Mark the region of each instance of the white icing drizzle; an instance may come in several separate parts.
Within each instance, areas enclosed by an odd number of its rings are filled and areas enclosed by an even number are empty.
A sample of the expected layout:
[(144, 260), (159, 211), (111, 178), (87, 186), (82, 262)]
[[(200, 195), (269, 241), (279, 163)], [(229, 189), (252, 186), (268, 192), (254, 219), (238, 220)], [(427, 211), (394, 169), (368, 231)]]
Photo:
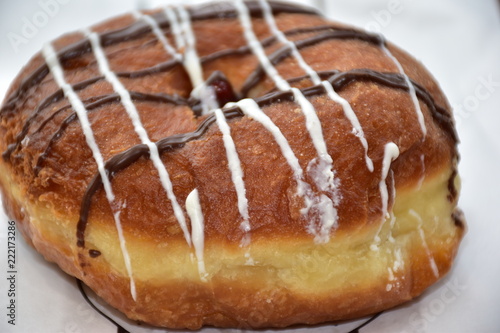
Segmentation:
[(207, 282), (207, 277), (208, 275), (205, 268), (204, 257), (204, 219), (199, 197), (198, 190), (194, 189), (186, 198), (186, 210), (191, 222), (191, 229), (193, 245), (194, 247), (198, 265), (198, 270), (201, 281)]
[[(306, 205), (301, 213), (306, 214), (313, 208), (319, 210), (321, 223), (319, 233), (312, 220), (308, 232), (314, 233), (316, 242), (328, 242), (330, 229), (336, 226), (338, 218), (337, 209), (333, 206), (341, 200), (336, 192), (336, 186), (332, 169), (332, 158), (328, 153), (322, 131), (321, 124), (314, 108), (299, 89), (292, 88), (286, 80), (282, 78), (267, 56), (264, 49), (254, 33), (248, 9), (242, 0), (234, 1), (243, 30), (245, 38), (250, 48), (259, 61), (266, 74), (274, 81), (278, 89), (283, 91), (291, 90), (294, 95), (295, 101), (299, 104), (306, 119), (306, 126), (322, 163), (318, 164), (325, 169), (313, 174), (315, 183), (321, 188), (325, 188), (325, 182), (334, 200), (323, 194), (319, 196), (310, 195), (310, 186), (303, 181), (303, 172), (293, 152), (281, 132), (267, 116), (264, 126), (273, 133), (284, 154), (293, 171), (298, 184), (298, 194), (305, 197)], [(237, 105), (241, 106), (245, 104), (247, 111), (251, 110), (260, 117), (264, 114), (255, 103), (250, 106), (250, 101)]]
[[(368, 144), (361, 125), (356, 115), (351, 106), (346, 100), (336, 93), (329, 81), (322, 81), (317, 72), (306, 62), (297, 48), (294, 42), (288, 40), (286, 36), (277, 26), (269, 3), (265, 0), (259, 0), (260, 5), (263, 9), (264, 17), (273, 34), (277, 37), (278, 40), (290, 48), (292, 55), (297, 61), (299, 65), (311, 79), (314, 85), (323, 85), (330, 99), (338, 103), (342, 106), (345, 115), (353, 127), (353, 134), (358, 137), (365, 151), (365, 161), (370, 172), (373, 172), (373, 161), (368, 156)], [(323, 137), (316, 139), (315, 143), (321, 140), (324, 142)], [(295, 92), (294, 95), (296, 97)]]
[(177, 9), (181, 18), (182, 22), (178, 21), (177, 16), (174, 10), (167, 7), (165, 10), (165, 14), (169, 19), (171, 23), (172, 31), (175, 37), (176, 43), (178, 49), (185, 49), (185, 55), (184, 57), (171, 46), (168, 40), (162, 32), (157, 22), (151, 17), (138, 12), (133, 12), (134, 17), (144, 20), (151, 27), (154, 34), (162, 44), (165, 50), (177, 60), (182, 63), (189, 77), (194, 88), (192, 92), (192, 96), (201, 100), (204, 114), (211, 110), (215, 109), (219, 107), (212, 87), (207, 86), (203, 78), (203, 73), (200, 60), (195, 47), (196, 42), (189, 18), (189, 14), (184, 8), (180, 7)]
[[(273, 136), (288, 164), (292, 170), (295, 179), (297, 183), (297, 191), (299, 196), (306, 196), (310, 190), (309, 185), (303, 181), (303, 170), (300, 165), (298, 159), (295, 155), (287, 140), (284, 136), (281, 131), (272, 121), (260, 108), (256, 102), (252, 99), (243, 99), (236, 103), (229, 103), (228, 106), (237, 105), (243, 113), (264, 126)], [(306, 209), (309, 209), (312, 203), (312, 198), (306, 198)]]
[(295, 98), (301, 108), (306, 120), (306, 125), (318, 155), (318, 158), (313, 159), (308, 165), (307, 171), (317, 186), (318, 190), (326, 192), (331, 194), (331, 199), (327, 196), (323, 194), (315, 198), (316, 203), (315, 206), (321, 213), (320, 219), (322, 221), (317, 241), (322, 242), (327, 242), (331, 228), (337, 225), (338, 215), (336, 207), (340, 202), (340, 196), (338, 192), (338, 182), (333, 171), (333, 159), (328, 153), (326, 144), (322, 132), (321, 123), (313, 106), (302, 93), (298, 88), (291, 88)]
[(240, 226), (246, 235), (243, 241), (242, 245), (247, 246), (250, 241), (248, 233), (251, 229), (249, 221), (248, 202), (245, 186), (243, 179), (243, 171), (241, 167), (241, 163), (233, 140), (230, 132), (230, 128), (221, 109), (217, 109), (214, 111), (217, 123), (222, 134), (227, 157), (229, 170), (231, 171), (232, 180), (234, 184), (237, 196), (238, 208), (240, 214), (243, 219)]
[(320, 213), (320, 226), (319, 230), (312, 222), (308, 229), (309, 232), (315, 235), (315, 241), (319, 243), (325, 243), (329, 241), (329, 234), (331, 229), (337, 226), (337, 211), (333, 206), (333, 202), (326, 195), (314, 196), (310, 186), (304, 181), (303, 177), (304, 173), (295, 154), (281, 131), (268, 116), (264, 113), (253, 99), (244, 99), (235, 104), (241, 109), (244, 114), (263, 125), (273, 136), (287, 162), (291, 168), (295, 179), (297, 183), (297, 195), (304, 197), (305, 202), (305, 206), (301, 211), (303, 215), (307, 214), (310, 210), (318, 210)]
[(427, 135), (427, 130), (423, 113), (421, 109), (419, 101), (413, 84), (410, 80), (408, 76), (405, 72), (401, 64), (385, 45), (384, 43), (381, 43), (381, 47), (384, 53), (391, 59), (398, 69), (400, 73), (403, 77), (409, 89), (409, 93), (413, 102), (419, 123), (424, 137)]
[(151, 16), (143, 14), (137, 11), (132, 12), (133, 16), (138, 20), (142, 20), (148, 24), (151, 28), (153, 33), (163, 46), (166, 52), (172, 56), (178, 61), (182, 61), (182, 57), (170, 44), (168, 40), (163, 33), (161, 29), (156, 20), (154, 20)]
[(245, 265), (248, 266), (255, 266), (255, 264), (256, 264), (254, 260), (251, 256), (248, 250), (245, 254), (245, 258), (246, 260)]
[(27, 146), (29, 144), (30, 140), (29, 136), (25, 136), (23, 140), (21, 141), (21, 145), (23, 146)]
[(274, 137), (281, 150), (283, 155), (291, 168), (293, 172), (294, 176), (298, 183), (298, 191), (301, 196), (305, 195), (307, 190), (308, 186), (303, 180), (303, 171), (299, 163), (298, 159), (295, 155), (287, 140), (284, 136), (279, 128), (274, 123), (260, 108), (256, 102), (252, 99), (247, 98), (235, 103), (241, 110), (244, 114), (263, 125)]
[(276, 22), (272, 13), (272, 10), (269, 4), (266, 0), (259, 0), (259, 4), (263, 10), (264, 17), (267, 24), (271, 30), (274, 36), (276, 36), (279, 41), (283, 43), (290, 48), (293, 56), (297, 61), (300, 67), (308, 74), (315, 85), (318, 85), (322, 82), (317, 72), (312, 69), (305, 61), (294, 43), (288, 39), (284, 33), (277, 27)]
[(187, 10), (184, 7), (180, 6), (176, 8), (180, 19), (179, 23), (185, 40), (184, 63), (185, 67), (188, 72), (194, 87), (198, 87), (204, 83), (203, 76), (203, 72), (201, 64), (196, 48), (196, 40), (193, 31), (189, 14)]
[(389, 281), (393, 281), (395, 280), (394, 273), (393, 269), (389, 267), (388, 266), (389, 280)]
[(95, 140), (94, 134), (87, 115), (87, 110), (83, 103), (70, 84), (65, 81), (63, 70), (56, 53), (51, 44), (45, 44), (43, 48), (43, 55), (51, 73), (52, 73), (56, 82), (68, 99), (80, 122), (87, 144), (91, 150), (94, 158), (97, 164), (98, 170), (101, 177), (108, 201), (112, 202), (114, 199), (114, 195), (112, 189), (105, 167), (103, 157)]
[(119, 210), (113, 213), (118, 235), (120, 247), (124, 261), (127, 273), (129, 278), (130, 290), (131, 295), (134, 301), (136, 301), (137, 296), (135, 282), (132, 269), (131, 260), (129, 253), (127, 249), (125, 237), (124, 236), (120, 218), (121, 210)]
[(176, 43), (177, 49), (183, 49), (185, 46), (186, 42), (180, 25), (176, 14), (173, 8), (169, 7), (165, 7), (164, 12), (168, 19), (170, 23), (170, 28), (173, 35)]
[(393, 271), (396, 272), (400, 270), (404, 269), (404, 261), (402, 257), (401, 248), (397, 248), (394, 252), (395, 256), (395, 258), (393, 266)]
[[(387, 219), (391, 218), (391, 229), (395, 221), (391, 214), (388, 214), (388, 207), (389, 195), (386, 180), (389, 174), (391, 164), (399, 155), (399, 149), (397, 145), (392, 142), (385, 144), (383, 161), (382, 162), (381, 179), (379, 183), (379, 188), (381, 199), (382, 221), (376, 234), (374, 238), (374, 243), (370, 246), (371, 250), (376, 251), (378, 250), (378, 245), (381, 240), (379, 236), (384, 224)], [(395, 185), (393, 182), (393, 190), (395, 190)]]
[(398, 277), (394, 274), (397, 272), (404, 269), (404, 261), (402, 257), (401, 247), (399, 247), (394, 250), (391, 251), (388, 247), (387, 252), (387, 253), (391, 254), (392, 253), (393, 258), (394, 258), (392, 267), (387, 267), (388, 271), (388, 281), (389, 281), (386, 287), (386, 291), (390, 291), (395, 286), (399, 286), (400, 284)]
[(87, 144), (91, 150), (103, 183), (105, 193), (113, 213), (121, 250), (130, 283), (130, 290), (132, 298), (136, 301), (136, 289), (132, 271), (130, 257), (127, 249), (120, 218), (120, 209), (114, 202), (115, 198), (109, 178), (105, 168), (103, 157), (97, 145), (91, 125), (87, 115), (87, 110), (83, 103), (70, 84), (67, 83), (64, 77), (63, 69), (59, 61), (57, 54), (51, 44), (45, 44), (42, 51), (46, 63), (56, 82), (68, 99), (80, 122)]
[(326, 163), (322, 163), (324, 167), (321, 171), (322, 177), (313, 177), (316, 183), (322, 190), (326, 190), (325, 186), (329, 187), (331, 191), (335, 190), (333, 166), (333, 158), (328, 154), (326, 143), (323, 136), (321, 125), (321, 123), (313, 106), (302, 93), (298, 88), (291, 88), (295, 99), (300, 106), (305, 117), (306, 127), (311, 137), (314, 146), (318, 154), (318, 158)]
[(116, 75), (110, 68), (109, 64), (103, 49), (100, 43), (100, 36), (96, 33), (85, 29), (84, 33), (90, 41), (100, 71), (108, 82), (112, 85), (114, 90), (120, 97), (122, 104), (131, 120), (135, 130), (143, 144), (147, 146), (150, 152), (150, 158), (158, 172), (161, 183), (172, 205), (174, 213), (184, 234), (187, 243), (191, 246), (191, 238), (186, 223), (183, 211), (179, 204), (173, 191), (173, 187), (167, 170), (161, 160), (156, 144), (150, 140), (146, 131), (141, 122), (139, 114), (133, 102), (129, 93), (125, 87), (120, 81)]
[(423, 229), (423, 221), (421, 217), (417, 212), (410, 208), (409, 213), (409, 214), (415, 218), (418, 222), (418, 230), (422, 243), (423, 246), (429, 259), (429, 263), (432, 270), (436, 278), (439, 278), (439, 271), (433, 255), (430, 250), (426, 241), (426, 238), (425, 233)]
[[(321, 124), (313, 105), (306, 98), (299, 89), (290, 87), (295, 100), (299, 105), (305, 118), (306, 127), (308, 131), (319, 158), (319, 163), (316, 163), (316, 168), (318, 172), (311, 173), (312, 178), (319, 189), (330, 193), (336, 206), (340, 201), (340, 197), (337, 190), (337, 186), (335, 176), (333, 170), (333, 158), (328, 154), (326, 143), (324, 139)], [(336, 209), (333, 207), (328, 207), (329, 213), (333, 208), (334, 212), (334, 218), (337, 219)], [(311, 166), (315, 164), (313, 159)]]
[[(275, 83), (280, 90), (285, 91), (291, 90), (297, 103), (299, 104), (306, 119), (306, 126), (310, 134), (311, 138), (320, 158), (325, 159), (330, 165), (331, 170), (332, 158), (328, 153), (323, 135), (320, 121), (313, 106), (302, 93), (299, 89), (291, 87), (287, 81), (280, 75), (267, 56), (263, 47), (255, 35), (253, 31), (251, 20), (248, 9), (242, 0), (237, 0), (235, 4), (239, 13), (239, 17), (244, 30), (245, 37), (252, 51), (257, 57), (264, 70), (267, 74)], [(273, 15), (269, 13), (265, 16), (268, 20)], [(285, 37), (285, 42), (287, 41)]]
[[(402, 257), (401, 248), (399, 247), (392, 251), (392, 253), (394, 258), (393, 265), (392, 267), (388, 267), (388, 280), (389, 282), (386, 287), (386, 291), (390, 291), (395, 285), (399, 287), (399, 282), (397, 276), (394, 274), (397, 272), (404, 269), (404, 261)], [(391, 252), (388, 248), (387, 252), (389, 253)]]
[(399, 157), (399, 148), (394, 142), (390, 142), (385, 145), (383, 161), (382, 164), (381, 179), (379, 183), (379, 188), (381, 196), (382, 206), (382, 219), (384, 220), (389, 217), (387, 212), (388, 208), (388, 199), (389, 201), (386, 179), (389, 173), (390, 167), (392, 162)]
[(425, 173), (426, 168), (425, 161), (425, 156), (423, 153), (420, 157), (421, 164), (422, 170), (422, 174), (417, 184), (417, 189), (420, 190), (424, 181), (426, 177), (426, 171)]
[(388, 291), (392, 290), (393, 286), (392, 280), (393, 282), (395, 279), (394, 273), (392, 269), (389, 267), (387, 268), (388, 272), (388, 278), (389, 282), (386, 286), (386, 291)]
[(374, 167), (372, 159), (368, 155), (368, 143), (364, 135), (364, 132), (360, 123), (354, 111), (348, 101), (343, 98), (334, 90), (332, 85), (327, 81), (323, 81), (321, 84), (323, 85), (330, 99), (340, 104), (342, 107), (345, 115), (350, 122), (353, 128), (353, 133), (360, 141), (364, 149), (365, 162), (369, 171), (372, 172), (374, 171)]
[(212, 87), (206, 85), (203, 75), (203, 71), (201, 61), (197, 52), (196, 45), (196, 39), (193, 30), (189, 13), (184, 7), (179, 6), (174, 9), (166, 6), (165, 13), (171, 24), (171, 29), (176, 41), (177, 50), (183, 50), (183, 65), (190, 78), (193, 88), (191, 95), (201, 101), (202, 109), (202, 114), (206, 114), (210, 111), (219, 107), (215, 94)]
[[(394, 243), (396, 241), (395, 240), (392, 235), (392, 232), (396, 221), (396, 217), (393, 212), (392, 209), (389, 213), (390, 219), (390, 226), (389, 237), (389, 241)], [(391, 182), (392, 194), (391, 196), (392, 202), (395, 202), (396, 196), (396, 191), (395, 182), (394, 173), (391, 169)]]
[(257, 57), (264, 70), (269, 77), (274, 81), (278, 89), (284, 91), (289, 90), (290, 86), (287, 81), (282, 78), (267, 56), (264, 49), (255, 35), (253, 29), (250, 15), (247, 7), (242, 0), (235, 0), (234, 4), (237, 10), (240, 21), (243, 28), (244, 36), (248, 44), (252, 51)]
[(311, 234), (315, 235), (315, 239), (314, 239), (316, 243), (328, 243), (330, 239), (330, 230), (338, 228), (338, 214), (337, 210), (334, 206), (334, 202), (330, 198), (324, 194), (313, 197), (314, 201), (313, 200), (312, 209), (320, 211), (320, 221), (319, 232), (317, 226), (311, 221), (308, 229)]

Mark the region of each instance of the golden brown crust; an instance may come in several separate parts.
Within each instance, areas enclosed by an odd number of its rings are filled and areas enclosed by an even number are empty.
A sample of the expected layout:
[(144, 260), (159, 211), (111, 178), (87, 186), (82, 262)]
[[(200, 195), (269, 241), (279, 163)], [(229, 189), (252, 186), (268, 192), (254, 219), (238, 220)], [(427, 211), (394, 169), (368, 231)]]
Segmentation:
[[(234, 187), (220, 130), (217, 126), (210, 126), (201, 138), (162, 154), (161, 158), (170, 175), (177, 199), (183, 209), (188, 195), (194, 188), (198, 189), (205, 220), (205, 255), (210, 278), (208, 283), (200, 281), (192, 262), (186, 264), (186, 276), (164, 275), (163, 280), (148, 271), (136, 272), (137, 301), (131, 299), (129, 280), (116, 244), (102, 249), (102, 237), (115, 244), (117, 236), (110, 205), (102, 188), (93, 196), (87, 228), (85, 249), (77, 246), (76, 231), (83, 198), (89, 184), (98, 172), (78, 120), (71, 122), (60, 137), (51, 144), (51, 139), (71, 112), (67, 99), (55, 101), (41, 111), (29, 128), (25, 139), (14, 152), (0, 162), (0, 184), (7, 213), (18, 220), (22, 233), (46, 258), (86, 283), (108, 302), (134, 319), (172, 328), (198, 328), (203, 325), (227, 327), (282, 327), (299, 323), (309, 324), (353, 318), (385, 309), (415, 297), (447, 272), (451, 265), (464, 230), (452, 221), (457, 198), (449, 195), (448, 186), (453, 187), (457, 158), (455, 137), (436, 120), (432, 106), (420, 99), (427, 133), (424, 137), (410, 96), (407, 91), (368, 80), (357, 80), (337, 91), (354, 109), (365, 133), (374, 170), (367, 170), (364, 150), (341, 106), (322, 93), (309, 98), (320, 120), (342, 196), (338, 209), (338, 227), (332, 231), (329, 245), (317, 245), (307, 230), (309, 222), (300, 216), (303, 202), (295, 196), (296, 184), (286, 160), (271, 134), (256, 121), (245, 116), (227, 120), (243, 169), (251, 223), (252, 255), (261, 260), (254, 269), (240, 262), (244, 256), (240, 244), (244, 235)], [(291, 256), (310, 255), (316, 246), (329, 253), (336, 249), (332, 242), (344, 244), (347, 249), (343, 264), (359, 260), (361, 266), (345, 267), (354, 271), (364, 264), (352, 252), (371, 258), (370, 246), (382, 220), (380, 185), (385, 144), (395, 142), (401, 154), (392, 164), (386, 183), (395, 182), (396, 198), (389, 197), (389, 207), (419, 195), (418, 186), (429, 189), (426, 195), (440, 203), (441, 227), (432, 227), (432, 221), (406, 222), (408, 210), (420, 213), (417, 208), (401, 209), (401, 222), (396, 222), (387, 239), (400, 232), (393, 245), (387, 243), (391, 256), (374, 258), (374, 274), (359, 281), (360, 285), (338, 284), (330, 288), (316, 287), (321, 276), (304, 277), (303, 290), (289, 289), (298, 285), (283, 278), (272, 258), (281, 248)], [(133, 251), (144, 246), (144, 253), (171, 253), (172, 262), (187, 261), (194, 251), (187, 246), (169, 200), (149, 159), (142, 158), (115, 174), (112, 183), (117, 202), (126, 206), (121, 215), (121, 221), (135, 267), (151, 267), (157, 259)], [(329, 39), (305, 48), (301, 52), (307, 62), (317, 71), (368, 69), (380, 72), (398, 72), (393, 62), (378, 45), (357, 39)], [(105, 160), (141, 143), (121, 104), (117, 101), (103, 105), (88, 113), (96, 140)], [(195, 117), (189, 106), (149, 101), (135, 101), (143, 124), (152, 141), (196, 130), (208, 116)], [(104, 48), (112, 69), (118, 73), (132, 72), (172, 60), (153, 35), (148, 33)], [(304, 116), (295, 102), (283, 100), (262, 108), (287, 138), (304, 171), (316, 156), (313, 144), (307, 135)], [(6, 152), (40, 103), (59, 89), (50, 73), (16, 101), (13, 110), (1, 109), (0, 150)], [(234, 18), (193, 20), (199, 56), (203, 58), (222, 50), (246, 47), (240, 23)], [(174, 66), (171, 70), (136, 78), (120, 77), (127, 90), (141, 93), (161, 93), (188, 98), (192, 88), (183, 66)], [(203, 64), (205, 78), (217, 70), (223, 72), (238, 93), (259, 63), (255, 56), (247, 53), (229, 55)], [(427, 92), (438, 106), (451, 113), (446, 99), (429, 73), (409, 55), (390, 44), (389, 48), (410, 78)], [(101, 75), (91, 51), (63, 62), (67, 82), (75, 84)], [(275, 16), (281, 31), (319, 26), (345, 27), (311, 14), (282, 13)], [(78, 92), (82, 101), (113, 93), (112, 85), (101, 80)], [(20, 90), (22, 81), (44, 64), (43, 58), (37, 54), (12, 84), (8, 97)], [(275, 66), (287, 80), (304, 75), (294, 59), (289, 57)], [(102, 23), (94, 30), (104, 32), (129, 26), (134, 21), (130, 15)], [(253, 97), (263, 96), (274, 89), (273, 81), (265, 77), (248, 94)], [(53, 44), (58, 51), (85, 39), (80, 33), (65, 35)], [(252, 19), (256, 34), (262, 41), (271, 35), (264, 21), (258, 17)], [(233, 272), (214, 263), (217, 256), (236, 265)], [(319, 32), (307, 32), (289, 36), (294, 42), (306, 39)], [(301, 89), (313, 85), (307, 78), (293, 83)], [(49, 145), (50, 150), (37, 172), (35, 168)], [(266, 48), (269, 55), (277, 51), (280, 45), (275, 43)], [(89, 257), (89, 249), (99, 250), (102, 254), (96, 258)], [(397, 283), (387, 282), (387, 267)], [(398, 269), (399, 257), (401, 251), (405, 264)], [(305, 182), (314, 183), (312, 176), (306, 175)]]

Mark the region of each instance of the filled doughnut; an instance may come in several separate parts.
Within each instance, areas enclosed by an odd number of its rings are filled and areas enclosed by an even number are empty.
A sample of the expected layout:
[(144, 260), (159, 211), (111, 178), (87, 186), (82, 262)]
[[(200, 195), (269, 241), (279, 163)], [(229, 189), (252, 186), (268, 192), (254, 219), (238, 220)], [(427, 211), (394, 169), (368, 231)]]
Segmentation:
[(414, 298), (449, 272), (465, 229), (464, 217), (456, 207), (459, 191), (457, 139), (451, 108), (435, 80), (420, 63), (379, 36), (330, 21), (312, 9), (287, 2), (237, 1), (186, 7), (173, 7), (121, 16), (85, 30), (65, 35), (47, 45), (29, 62), (13, 82), (0, 112), (0, 182), (5, 210), (15, 220), (27, 241), (42, 255), (92, 288), (100, 297), (132, 319), (163, 327), (196, 329), (203, 326), (255, 328), (310, 324), (356, 318), (388, 309)]

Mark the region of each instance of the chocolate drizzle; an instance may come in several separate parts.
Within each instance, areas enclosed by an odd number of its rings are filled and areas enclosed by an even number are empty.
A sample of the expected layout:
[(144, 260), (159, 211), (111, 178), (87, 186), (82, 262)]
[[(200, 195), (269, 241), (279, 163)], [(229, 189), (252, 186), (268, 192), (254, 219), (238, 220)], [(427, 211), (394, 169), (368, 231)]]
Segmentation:
[[(181, 64), (178, 60), (173, 59), (158, 64), (151, 67), (129, 72), (117, 72), (116, 75), (121, 78), (133, 79), (166, 72)], [(227, 56), (251, 54), (250, 46), (243, 46), (237, 49), (227, 49), (210, 54), (200, 58), (201, 63), (205, 64)], [(293, 29), (283, 32), (288, 36), (331, 30), (337, 30), (342, 31), (344, 29), (328, 25), (318, 26)], [(37, 114), (52, 104), (57, 102), (64, 97), (61, 88), (53, 94), (42, 101), (34, 113), (32, 117), (36, 117)], [(30, 86), (35, 85), (39, 82), (32, 82), (28, 84), (31, 79), (27, 78), (25, 84), (21, 84), (20, 88), (13, 95), (9, 100), (0, 110), (0, 116), (12, 108), (9, 105), (16, 99), (15, 95), (25, 95), (23, 86)], [(99, 76), (78, 83), (72, 86), (75, 91), (79, 91), (84, 89), (91, 85), (103, 80), (104, 76)], [(276, 41), (276, 37), (272, 36), (262, 40), (262, 45), (266, 47), (273, 45)], [(36, 80), (39, 75), (31, 75), (30, 78)], [(64, 53), (64, 49), (58, 52), (60, 54)], [(40, 81), (47, 75), (48, 74), (44, 74)], [(27, 126), (31, 121), (29, 119)], [(353, 30), (345, 30), (346, 32)], [(75, 45), (70, 46), (75, 48)]]
[(360, 331), (361, 329), (369, 324), (380, 316), (383, 312), (380, 312), (374, 315), (369, 319), (368, 320), (357, 327), (347, 333), (360, 333)]
[[(70, 124), (77, 119), (77, 114), (73, 112), (63, 120), (59, 128), (51, 138), (45, 150), (38, 158), (34, 170), (36, 176), (43, 166), (44, 162), (50, 154), (53, 144), (59, 139)], [(132, 100), (136, 101), (164, 103), (168, 103), (176, 105), (188, 105), (188, 101), (178, 96), (172, 96), (165, 94), (148, 94), (136, 92), (130, 92)], [(121, 101), (120, 96), (116, 93), (95, 97), (84, 102), (87, 111), (92, 111), (107, 104)], [(52, 120), (53, 116), (61, 112), (70, 108), (70, 106), (66, 106), (56, 111), (48, 120)], [(21, 142), (18, 140), (13, 148), (14, 149)], [(45, 125), (46, 121), (41, 125)]]
[(95, 258), (101, 255), (101, 252), (97, 250), (92, 249), (90, 250), (89, 251), (89, 255), (91, 258)]
[[(20, 98), (24, 97), (30, 89), (40, 83), (50, 73), (47, 64), (43, 64), (30, 75), (23, 79), (17, 90), (12, 93), (6, 100), (6, 102), (0, 111), (0, 116), (5, 112), (14, 111)], [(146, 23), (142, 21), (137, 21), (126, 27), (121, 29), (103, 33), (100, 35), (101, 45), (104, 47), (139, 38), (145, 34), (151, 32), (151, 27)], [(237, 15), (233, 6), (230, 3), (222, 2), (221, 3), (202, 5), (188, 9), (190, 16), (193, 21), (220, 18), (235, 18)], [(63, 63), (67, 61), (81, 56), (92, 51), (90, 40), (83, 39), (64, 48), (58, 52), (59, 61)], [(305, 7), (294, 4), (290, 4), (279, 2), (273, 2), (272, 6), (274, 14), (285, 13), (296, 13), (318, 15), (317, 11), (309, 7)], [(151, 15), (152, 18), (157, 21), (160, 28), (165, 29), (170, 27), (170, 22), (163, 12), (159, 12)], [(257, 17), (262, 16), (262, 10), (257, 2), (253, 1), (245, 2), (252, 16)], [(168, 64), (171, 66), (176, 64)]]
[(456, 227), (461, 229), (463, 230), (466, 228), (465, 223), (465, 219), (464, 214), (460, 209), (456, 208), (452, 214), (452, 218)]
[[(328, 25), (320, 26), (305, 28), (299, 28), (290, 30), (284, 33), (290, 36), (307, 33), (326, 31), (325, 33), (302, 40), (300, 40), (295, 43), (298, 49), (314, 45), (330, 39), (359, 39), (374, 44), (379, 44), (384, 42), (378, 35), (374, 35), (350, 29), (342, 29)], [(7, 160), (17, 148), (27, 134), (32, 123), (41, 112), (52, 104), (61, 100), (64, 96), (62, 90), (60, 89), (42, 101), (35, 111), (28, 119), (25, 123), (21, 132), (17, 135), (14, 143), (9, 145), (8, 149), (2, 154), (3, 158)], [(173, 59), (152, 67), (132, 72), (119, 72), (115, 75), (119, 77), (132, 79), (169, 71), (174, 67), (181, 64), (178, 60)], [(249, 54), (251, 51), (249, 46), (244, 46), (237, 49), (228, 49), (200, 58), (202, 65), (226, 56)], [(247, 79), (241, 90), (241, 96), (247, 96), (249, 91), (260, 81), (265, 73), (260, 65)], [(59, 137), (58, 135), (66, 129), (67, 125), (75, 120), (76, 116), (74, 114), (64, 121), (62, 130), (57, 133), (52, 139), (46, 151), (39, 158), (35, 168), (35, 174), (39, 174), (38, 173), (51, 148), (51, 144), (56, 141)], [(283, 47), (272, 55), (270, 58), (273, 65), (278, 63), (290, 55), (291, 49), (288, 47)], [(78, 83), (72, 86), (75, 91), (79, 91), (104, 79), (102, 75)], [(267, 38), (262, 42), (263, 46), (269, 46), (276, 42), (276, 37), (272, 36)], [(0, 116), (4, 110), (8, 110), (9, 102), (0, 110)], [(227, 100), (223, 97), (220, 105), (224, 105)], [(196, 115), (197, 108), (196, 103), (192, 103)], [(66, 51), (60, 51), (60, 57), (64, 56)], [(180, 103), (180, 97), (177, 97), (176, 103)], [(75, 51), (71, 55), (81, 55)], [(233, 96), (229, 99), (234, 100), (235, 95), (233, 91)], [(55, 112), (57, 113), (64, 111), (60, 109)], [(50, 118), (51, 121), (55, 115), (54, 113)], [(70, 46), (65, 49), (71, 49)]]
[(456, 200), (458, 195), (458, 191), (455, 185), (456, 178), (458, 174), (456, 167), (455, 167), (448, 181), (448, 200), (452, 203)]
[[(336, 91), (340, 91), (348, 85), (355, 82), (364, 81), (374, 82), (387, 87), (408, 91), (408, 87), (402, 75), (393, 73), (383, 73), (367, 69), (356, 69), (346, 72), (338, 72), (331, 76), (328, 80)], [(187, 143), (201, 138), (216, 120), (215, 116), (211, 113), (200, 125), (197, 130), (191, 133), (170, 136), (157, 141), (156, 145), (160, 154), (184, 147)], [(105, 167), (108, 175), (112, 176), (131, 165), (140, 158), (149, 158), (149, 148), (144, 144), (140, 144), (112, 157), (107, 161)], [(457, 138), (452, 119), (447, 111), (435, 103), (431, 95), (419, 85), (413, 82), (418, 97), (428, 106), (434, 119), (439, 126), (451, 136), (453, 140)], [(93, 196), (102, 186), (102, 180), (100, 174), (96, 174), (89, 184), (83, 197), (77, 229), (78, 246), (84, 247), (85, 230), (88, 222), (88, 215), (90, 211), (91, 200)], [(284, 100), (295, 101), (292, 91), (280, 91), (271, 93), (256, 99), (257, 104), (261, 107)], [(236, 106), (222, 110), (227, 120), (244, 116), (244, 113)], [(302, 93), (307, 97), (323, 94), (325, 91), (322, 85), (302, 89)]]
[[(365, 41), (376, 45), (380, 45), (384, 42), (379, 36), (349, 29), (339, 29), (332, 31), (328, 31), (319, 35), (295, 42), (297, 49), (301, 49), (307, 47), (332, 39), (356, 39)], [(241, 90), (241, 93), (246, 96), (248, 93), (266, 74), (261, 65), (248, 77)], [(269, 58), (273, 66), (276, 65), (291, 55), (292, 51), (291, 46), (286, 46), (273, 53)]]
[[(19, 134), (17, 135), (14, 143), (9, 145), (8, 148), (2, 155), (6, 161), (15, 150), (22, 141), (27, 134), (30, 127), (37, 117), (41, 112), (52, 104), (56, 103), (64, 98), (64, 94), (61, 88), (54, 93), (42, 101), (35, 110), (32, 114), (25, 122), (23, 128)], [(79, 91), (85, 88), (90, 85), (95, 83), (102, 79), (102, 77), (97, 77), (86, 80), (74, 85), (73, 88), (75, 91)], [(64, 108), (55, 112), (63, 111)], [(2, 112), (6, 107), (5, 105), (2, 109)], [(67, 106), (68, 109), (71, 106)], [(52, 115), (52, 119), (53, 117), (56, 115)]]
[(84, 288), (84, 285), (82, 281), (78, 279), (76, 279), (76, 283), (79, 290), (82, 296), (87, 303), (99, 314), (104, 318), (114, 325), (117, 329), (117, 333), (130, 333), (130, 332), (117, 323), (114, 319), (107, 315), (101, 310), (91, 301)]
[[(137, 78), (160, 73), (170, 70), (176, 66), (181, 64), (178, 60), (172, 59), (148, 68), (143, 69), (131, 72), (119, 72), (115, 74), (119, 77), (128, 78)], [(200, 60), (201, 64), (205, 64), (226, 57), (240, 55), (250, 54), (251, 50), (249, 46), (245, 45), (236, 49), (226, 49), (201, 57)], [(344, 30), (341, 28), (335, 27), (331, 25), (326, 25), (322, 26), (316, 26), (312, 27), (291, 29), (283, 33), (288, 36), (293, 36), (303, 34), (318, 32), (329, 30)], [(275, 36), (264, 38), (261, 43), (265, 47), (271, 46), (277, 41)]]

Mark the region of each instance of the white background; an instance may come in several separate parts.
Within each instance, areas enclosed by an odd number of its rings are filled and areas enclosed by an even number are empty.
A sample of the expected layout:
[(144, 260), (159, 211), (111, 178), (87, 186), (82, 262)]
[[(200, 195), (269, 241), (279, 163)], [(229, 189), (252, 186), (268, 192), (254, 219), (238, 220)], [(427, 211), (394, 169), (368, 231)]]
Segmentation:
[[(425, 64), (438, 80), (455, 109), (458, 129), (461, 140), (460, 150), (462, 157), (460, 168), (463, 184), (460, 205), (465, 212), (468, 222), (468, 231), (459, 252), (455, 266), (447, 277), (414, 302), (385, 313), (363, 329), (360, 333), (379, 332), (500, 332), (500, 221), (498, 212), (500, 207), (500, 45), (500, 4), (493, 0), (371, 0), (334, 0), (326, 3), (326, 16), (364, 28), (380, 31), (390, 40), (408, 51)], [(60, 272), (55, 265), (47, 263), (17, 235), (17, 307), (16, 326), (7, 324), (7, 217), (0, 212), (0, 332), (116, 332), (116, 328), (91, 309), (79, 294), (73, 279)], [(22, 67), (43, 44), (65, 32), (85, 27), (109, 17), (134, 9), (174, 3), (167, 1), (60, 0), (48, 10), (44, 3), (54, 3), (58, 0), (42, 0), (12, 1), (0, 0), (0, 97), (4, 95), (9, 84)], [(353, 324), (295, 329), (291, 332), (349, 332)], [(14, 34), (25, 38), (18, 44), (11, 42)], [(27, 22), (39, 24), (26, 34)], [(144, 330), (136, 327), (126, 326), (132, 332)]]

